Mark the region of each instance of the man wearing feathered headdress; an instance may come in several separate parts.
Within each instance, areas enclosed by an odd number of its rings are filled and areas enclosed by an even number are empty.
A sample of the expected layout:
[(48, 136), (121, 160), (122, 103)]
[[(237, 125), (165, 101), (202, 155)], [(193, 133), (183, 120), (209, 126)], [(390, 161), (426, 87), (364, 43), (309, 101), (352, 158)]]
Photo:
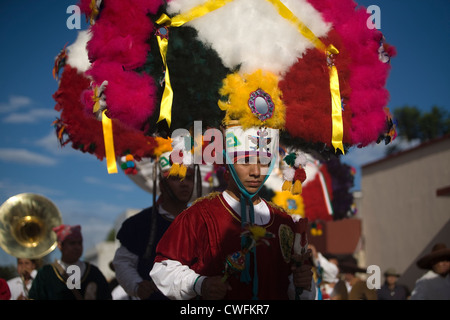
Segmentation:
[[(309, 257), (303, 219), (296, 221), (283, 210), (258, 196), (258, 192), (272, 171), (281, 161), (278, 157), (278, 141), (289, 147), (307, 152), (312, 150), (326, 157), (339, 156), (352, 146), (365, 147), (390, 131), (388, 116), (385, 109), (389, 97), (384, 85), (390, 67), (386, 58), (394, 53), (393, 48), (387, 45), (379, 30), (367, 29), (368, 14), (351, 0), (175, 0), (168, 1), (110, 0), (96, 1), (82, 0), (82, 10), (95, 22), (91, 27), (92, 37), (87, 47), (92, 65), (86, 72), (92, 79), (91, 88), (84, 93), (86, 109), (102, 110), (103, 129), (117, 141), (105, 141), (105, 149), (120, 142), (130, 143), (118, 126), (112, 129), (108, 124), (108, 117), (127, 128), (147, 133), (159, 130), (190, 129), (194, 120), (201, 120), (205, 127), (223, 125), (224, 162), (227, 168), (228, 186), (225, 192), (212, 194), (196, 202), (174, 220), (157, 246), (155, 264), (150, 275), (160, 291), (171, 299), (190, 299), (196, 297), (220, 299), (286, 299), (290, 297), (300, 298), (301, 290), (305, 296), (313, 292), (311, 267), (304, 262)], [(305, 177), (304, 162), (301, 154), (293, 153), (283, 159), (284, 189), (299, 195)], [(142, 151), (140, 146), (131, 148), (131, 154)], [(103, 148), (97, 148), (97, 152), (103, 154)]]

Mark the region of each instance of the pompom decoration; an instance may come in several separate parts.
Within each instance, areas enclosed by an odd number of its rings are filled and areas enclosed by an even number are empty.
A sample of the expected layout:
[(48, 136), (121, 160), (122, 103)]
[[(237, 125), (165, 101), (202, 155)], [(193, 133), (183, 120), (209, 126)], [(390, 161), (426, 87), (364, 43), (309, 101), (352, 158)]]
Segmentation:
[(122, 156), (121, 159), (121, 163), (122, 161), (121, 167), (123, 170), (125, 174), (132, 174), (134, 175), (138, 173), (136, 166), (136, 164), (134, 158), (131, 154), (127, 154), (126, 156)]
[(323, 226), (321, 222), (319, 221), (315, 221), (311, 223), (310, 228), (310, 234), (313, 236), (321, 236), (323, 233)]
[(302, 194), (302, 184), (306, 179), (306, 173), (303, 167), (306, 165), (306, 158), (299, 153), (292, 153), (286, 156), (285, 156), (283, 160), (286, 166), (283, 170), (283, 175), (284, 181), (282, 187), (282, 191), (291, 191), (292, 194), (297, 195)]
[[(354, 185), (355, 168), (341, 162), (340, 158), (334, 157), (328, 160), (317, 161), (310, 155), (290, 153), (284, 158), (290, 163), (302, 164), (307, 172), (307, 178), (302, 184), (302, 195), (294, 195), (289, 191), (278, 191), (269, 189), (268, 193), (272, 191), (271, 199), (275, 204), (281, 207), (294, 218), (305, 217), (312, 221), (320, 220), (323, 221), (338, 220), (352, 217), (356, 214), (353, 194), (351, 190)], [(276, 175), (276, 179), (286, 179), (293, 180), (295, 173), (295, 169), (288, 166), (283, 171), (283, 175), (280, 174)], [(296, 160), (302, 157), (302, 162)]]
[(186, 175), (187, 169), (188, 167), (193, 165), (193, 160), (192, 146), (191, 148), (192, 141), (189, 136), (180, 135), (172, 138), (172, 152), (170, 157), (171, 159), (172, 165), (169, 172), (169, 176), (177, 176), (183, 179)]

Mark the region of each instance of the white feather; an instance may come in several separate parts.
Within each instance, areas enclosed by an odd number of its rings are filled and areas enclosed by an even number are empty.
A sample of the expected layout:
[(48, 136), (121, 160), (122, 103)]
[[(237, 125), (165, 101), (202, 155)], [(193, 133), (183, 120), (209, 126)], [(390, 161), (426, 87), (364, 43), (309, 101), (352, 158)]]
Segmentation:
[(88, 30), (84, 30), (79, 32), (76, 40), (74, 43), (67, 47), (67, 55), (68, 55), (66, 63), (71, 66), (78, 69), (79, 72), (84, 72), (88, 70), (90, 66), (90, 64), (87, 51), (86, 46), (88, 42), (91, 38), (91, 34)]
[[(198, 32), (199, 39), (206, 44), (211, 46), (220, 56), (225, 66), (232, 68), (241, 65), (240, 73), (251, 73), (258, 69), (263, 69), (281, 75), (304, 54), (306, 50), (313, 47), (312, 43), (301, 35), (297, 29), (292, 23), (281, 17), (273, 5), (268, 0), (235, 0), (220, 8), (186, 24), (195, 28)], [(281, 0), (317, 37), (326, 36), (331, 26), (325, 22), (320, 14), (305, 0)], [(168, 6), (168, 13), (172, 15), (185, 12), (198, 5), (206, 2), (208, 0), (172, 0)]]
[(288, 181), (293, 181), (295, 173), (295, 169), (291, 167), (287, 167), (283, 169), (283, 178)]
[(299, 152), (296, 155), (295, 166), (296, 168), (301, 167), (305, 167), (307, 163), (307, 159), (305, 155), (303, 153)]

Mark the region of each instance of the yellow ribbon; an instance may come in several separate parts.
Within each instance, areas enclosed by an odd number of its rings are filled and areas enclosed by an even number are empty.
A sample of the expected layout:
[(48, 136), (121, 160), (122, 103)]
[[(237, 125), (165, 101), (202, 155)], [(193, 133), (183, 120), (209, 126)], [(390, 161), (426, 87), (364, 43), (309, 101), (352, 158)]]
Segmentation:
[(113, 173), (117, 173), (117, 168), (115, 156), (114, 145), (113, 137), (112, 122), (106, 115), (106, 108), (102, 113), (102, 123), (104, 140), (105, 148), (105, 152), (107, 165), (107, 169), (109, 174)]
[(165, 66), (165, 86), (161, 102), (160, 110), (160, 114), (159, 118), (157, 122), (159, 122), (165, 119), (170, 128), (171, 122), (171, 114), (173, 98), (173, 91), (171, 86), (168, 67), (166, 62), (166, 58), (168, 43), (168, 39), (157, 36), (158, 43), (164, 66)]
[[(112, 121), (106, 115), (106, 108), (102, 112), (102, 126), (104, 139), (105, 151), (108, 172), (109, 174), (113, 173), (117, 173), (117, 167), (115, 158), (115, 154), (113, 136)], [(94, 101), (93, 112), (95, 115), (100, 109), (100, 104), (99, 89), (95, 85), (92, 97), (93, 101)]]
[[(167, 26), (168, 27), (179, 27), (190, 21), (202, 16), (221, 7), (227, 3), (234, 0), (211, 0), (203, 4), (193, 8), (184, 14), (180, 14), (172, 18), (168, 17), (166, 14), (162, 14), (155, 24)], [(165, 69), (165, 86), (161, 102), (159, 118), (157, 122), (159, 122), (165, 119), (170, 128), (171, 123), (171, 115), (173, 99), (173, 90), (171, 86), (168, 67), (166, 59), (168, 44), (168, 39), (157, 35), (157, 38), (160, 51)]]
[[(343, 133), (344, 135), (342, 112), (342, 103), (340, 93), (338, 72), (336, 67), (333, 62), (329, 67), (330, 81), (330, 89), (332, 101), (332, 144), (336, 151), (339, 149), (342, 151), (342, 154), (345, 154), (343, 143)], [(326, 54), (337, 54), (332, 52), (338, 52), (337, 49), (333, 47), (337, 51), (333, 51), (333, 49), (328, 50)]]
[(326, 48), (322, 41), (314, 35), (314, 33), (303, 23), (299, 19), (279, 0), (266, 0), (271, 3), (275, 6), (275, 7), (280, 15), (281, 16), (295, 25), (302, 36), (309, 40), (316, 48), (326, 52)]
[[(332, 144), (336, 152), (339, 148), (345, 155), (343, 144), (343, 124), (341, 100), (339, 85), (339, 79), (337, 69), (334, 65), (329, 66), (330, 88), (332, 107)], [(279, 0), (267, 0), (275, 6), (281, 16), (295, 25), (300, 33), (314, 45), (318, 49), (322, 51), (326, 54), (326, 58), (330, 54), (338, 55), (339, 51), (332, 45), (326, 47), (322, 41), (314, 35), (314, 33), (303, 23)]]
[(155, 22), (160, 25), (164, 24), (167, 26), (175, 27), (179, 27), (186, 23), (202, 16), (215, 10), (220, 8), (230, 2), (235, 0), (210, 0), (202, 4), (197, 6), (185, 13), (182, 13), (170, 19), (166, 14), (162, 14), (160, 18)]

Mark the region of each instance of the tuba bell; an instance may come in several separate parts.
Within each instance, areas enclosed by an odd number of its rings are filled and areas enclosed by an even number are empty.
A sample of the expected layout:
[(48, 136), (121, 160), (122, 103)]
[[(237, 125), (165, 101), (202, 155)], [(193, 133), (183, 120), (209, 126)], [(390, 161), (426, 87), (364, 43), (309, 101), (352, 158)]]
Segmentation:
[(62, 220), (60, 212), (56, 206), (48, 199), (40, 195), (31, 193), (23, 193), (11, 197), (0, 206), (0, 245), (4, 251), (13, 256), (18, 258), (37, 259), (43, 257), (53, 251), (57, 245), (56, 235), (51, 228), (62, 225)]

